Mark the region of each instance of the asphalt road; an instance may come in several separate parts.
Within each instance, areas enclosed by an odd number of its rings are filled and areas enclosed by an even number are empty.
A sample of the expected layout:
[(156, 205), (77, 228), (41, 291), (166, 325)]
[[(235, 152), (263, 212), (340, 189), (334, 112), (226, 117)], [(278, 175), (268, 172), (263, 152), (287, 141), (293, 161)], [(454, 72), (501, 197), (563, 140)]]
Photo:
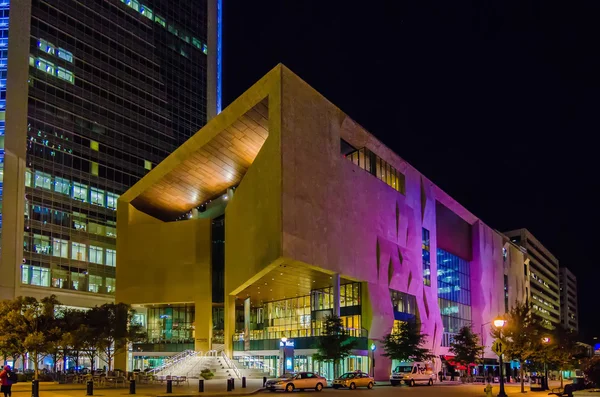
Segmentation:
[[(377, 386), (372, 390), (361, 388), (353, 391), (345, 389), (336, 390), (329, 388), (324, 390), (320, 393), (313, 391), (296, 391), (292, 393), (277, 392), (273, 393), (269, 392), (265, 392), (260, 394), (268, 394), (274, 397), (283, 394), (290, 397), (294, 396), (311, 397), (376, 397), (373, 395), (388, 397), (397, 397), (401, 396), (414, 397), (485, 397), (484, 389), (485, 385), (479, 384), (464, 385), (460, 384), (443, 384), (434, 386), (418, 385), (414, 387), (402, 386), (398, 387), (384, 386)], [(521, 395), (519, 386), (508, 385), (505, 390), (509, 397)], [(526, 386), (527, 394), (531, 397), (548, 397), (547, 392), (531, 392)], [(499, 391), (499, 385), (493, 384), (492, 396), (496, 397)]]

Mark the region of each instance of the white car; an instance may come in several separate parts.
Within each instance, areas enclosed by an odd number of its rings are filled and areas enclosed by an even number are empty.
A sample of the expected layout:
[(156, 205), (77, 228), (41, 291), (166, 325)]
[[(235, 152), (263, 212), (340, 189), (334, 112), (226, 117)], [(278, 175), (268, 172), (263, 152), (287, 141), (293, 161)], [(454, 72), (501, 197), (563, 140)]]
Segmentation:
[(323, 388), (327, 386), (327, 382), (325, 378), (317, 374), (310, 372), (298, 372), (300, 373), (293, 374), (287, 373), (278, 378), (269, 380), (266, 382), (265, 387), (268, 391), (274, 392), (278, 390), (282, 390), (287, 392), (291, 392), (297, 389), (301, 390), (310, 389), (320, 392)]
[(390, 382), (393, 387), (404, 383), (410, 386), (414, 386), (417, 383), (425, 383), (431, 386), (436, 381), (437, 377), (434, 372), (432, 363), (428, 362), (414, 362), (410, 363), (405, 363), (398, 366), (393, 370), (390, 376)]

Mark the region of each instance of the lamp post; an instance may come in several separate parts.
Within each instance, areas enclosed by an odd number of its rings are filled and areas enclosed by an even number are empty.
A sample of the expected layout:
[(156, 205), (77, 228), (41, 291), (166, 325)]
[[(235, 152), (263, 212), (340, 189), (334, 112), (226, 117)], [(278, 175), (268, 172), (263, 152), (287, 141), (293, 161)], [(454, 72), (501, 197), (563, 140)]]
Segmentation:
[(282, 375), (285, 375), (286, 365), (286, 345), (287, 339), (286, 337), (282, 337), (281, 339), (283, 350), (282, 348), (283, 353), (282, 360)]
[(370, 347), (371, 353), (371, 357), (372, 375), (374, 379), (375, 373), (374, 374), (375, 363), (375, 358), (374, 353), (375, 355), (376, 346), (373, 342)]
[[(542, 386), (543, 390), (548, 390), (548, 375), (547, 356), (547, 352), (545, 348), (544, 351), (544, 381)], [(542, 343), (547, 346), (550, 342), (550, 338), (548, 337), (542, 337)]]
[[(503, 353), (499, 354), (500, 377), (500, 389), (499, 393), (497, 397), (507, 397), (504, 388), (503, 365)], [(502, 319), (497, 319), (493, 321), (494, 326), (498, 329), (499, 334), (499, 338), (501, 338), (501, 331), (506, 322)]]

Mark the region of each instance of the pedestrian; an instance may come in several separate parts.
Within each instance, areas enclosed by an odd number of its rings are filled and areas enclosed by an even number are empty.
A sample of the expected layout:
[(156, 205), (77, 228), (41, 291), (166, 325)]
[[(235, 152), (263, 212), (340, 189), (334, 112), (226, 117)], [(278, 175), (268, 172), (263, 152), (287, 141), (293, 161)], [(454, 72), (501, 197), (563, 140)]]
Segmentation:
[(4, 395), (4, 397), (10, 397), (12, 393), (11, 390), (13, 383), (16, 383), (16, 377), (17, 379), (16, 373), (12, 372), (10, 366), (6, 365), (0, 373), (0, 390)]

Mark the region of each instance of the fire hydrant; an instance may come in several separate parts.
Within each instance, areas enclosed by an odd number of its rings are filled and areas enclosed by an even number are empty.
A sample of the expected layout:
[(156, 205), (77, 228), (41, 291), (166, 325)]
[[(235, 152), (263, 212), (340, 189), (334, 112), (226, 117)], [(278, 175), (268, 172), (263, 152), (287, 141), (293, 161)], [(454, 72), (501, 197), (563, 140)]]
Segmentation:
[(486, 392), (486, 397), (492, 397), (492, 388), (491, 384), (488, 383), (486, 387), (484, 389), (485, 394)]

